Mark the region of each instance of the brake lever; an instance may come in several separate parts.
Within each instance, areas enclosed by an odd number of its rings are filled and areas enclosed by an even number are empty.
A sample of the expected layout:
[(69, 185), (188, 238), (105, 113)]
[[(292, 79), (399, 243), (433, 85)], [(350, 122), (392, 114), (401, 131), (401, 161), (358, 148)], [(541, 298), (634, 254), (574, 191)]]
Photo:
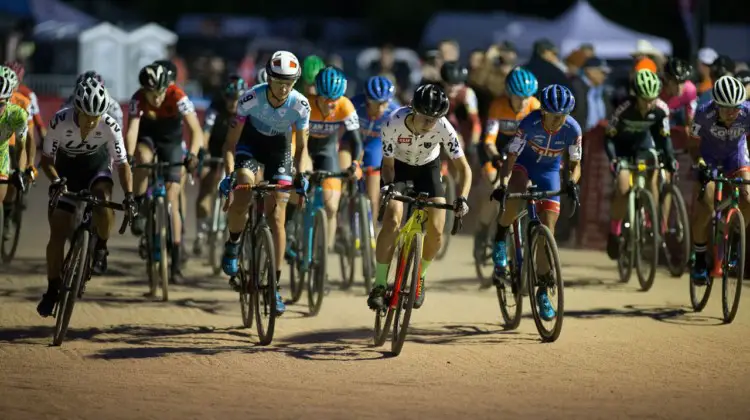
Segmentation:
[(461, 217), (457, 215), (455, 216), (454, 217), (454, 223), (451, 231), (451, 235), (456, 235), (462, 228), (462, 217)]

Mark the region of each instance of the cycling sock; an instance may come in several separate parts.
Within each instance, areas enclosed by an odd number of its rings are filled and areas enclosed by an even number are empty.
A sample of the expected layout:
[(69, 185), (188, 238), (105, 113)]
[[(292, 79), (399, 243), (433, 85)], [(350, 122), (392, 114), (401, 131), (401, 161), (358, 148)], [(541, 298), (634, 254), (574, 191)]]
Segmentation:
[(432, 261), (430, 260), (421, 259), (421, 270), (420, 277), (424, 278), (426, 274), (428, 268)]
[(509, 228), (508, 226), (504, 226), (498, 223), (495, 238), (495, 242), (504, 242), (506, 238), (507, 232)]
[(386, 286), (387, 284), (387, 279), (389, 264), (377, 263), (376, 268), (376, 272), (375, 285)]
[(706, 268), (706, 254), (707, 248), (706, 243), (693, 243), (693, 249), (695, 253), (695, 265), (697, 268), (704, 269)]
[(174, 242), (172, 245), (172, 250), (171, 258), (172, 266), (174, 271), (179, 271), (180, 264), (181, 260), (180, 256), (181, 250), (181, 244), (178, 242)]
[(230, 232), (229, 234), (229, 238), (230, 242), (234, 243), (238, 243), (240, 240), (241, 232), (234, 233)]
[(281, 270), (277, 270), (276, 273), (276, 281), (277, 291), (279, 288), (279, 286), (278, 286), (281, 275)]
[(617, 219), (612, 219), (610, 223), (610, 233), (616, 236), (621, 236), (622, 221)]

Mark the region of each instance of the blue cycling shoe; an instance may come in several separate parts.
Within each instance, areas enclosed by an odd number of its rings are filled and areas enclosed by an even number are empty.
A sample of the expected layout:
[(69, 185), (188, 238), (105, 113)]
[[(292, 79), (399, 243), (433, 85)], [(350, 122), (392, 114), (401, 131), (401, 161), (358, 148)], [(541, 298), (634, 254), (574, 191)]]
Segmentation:
[(276, 310), (277, 316), (281, 315), (285, 312), (286, 308), (286, 307), (280, 294), (279, 291), (276, 291)]
[(497, 279), (504, 278), (506, 275), (507, 267), (508, 263), (507, 258), (507, 247), (505, 241), (500, 241), (495, 243), (492, 258), (493, 256), (494, 268), (494, 278)]
[(541, 287), (537, 289), (536, 299), (538, 307), (540, 317), (545, 321), (550, 321), (554, 319), (556, 315), (556, 312), (551, 303), (548, 296), (547, 287)]
[(225, 274), (229, 276), (236, 276), (239, 270), (239, 260), (240, 242), (234, 243), (228, 240), (225, 244), (224, 252), (222, 258), (222, 268)]

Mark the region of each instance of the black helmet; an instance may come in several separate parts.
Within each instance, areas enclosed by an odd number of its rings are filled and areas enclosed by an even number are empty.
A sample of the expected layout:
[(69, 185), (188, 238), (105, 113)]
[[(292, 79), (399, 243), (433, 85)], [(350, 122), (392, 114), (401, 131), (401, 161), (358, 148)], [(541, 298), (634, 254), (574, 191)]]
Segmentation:
[(687, 81), (690, 77), (692, 73), (692, 68), (690, 64), (683, 60), (675, 57), (671, 57), (667, 62), (664, 68), (664, 73), (668, 76), (680, 83)]
[(450, 105), (449, 99), (442, 88), (434, 84), (424, 84), (417, 88), (412, 100), (412, 108), (420, 114), (430, 117), (437, 118), (445, 116), (448, 112)]
[(468, 70), (455, 60), (451, 62), (445, 62), (440, 69), (440, 73), (442, 81), (448, 84), (454, 85), (466, 83), (468, 76)]
[(175, 64), (170, 60), (163, 59), (165, 60), (156, 60), (153, 64), (161, 65), (163, 67), (167, 70), (167, 78), (170, 83), (175, 82), (177, 77), (177, 68)]
[(139, 76), (139, 82), (142, 87), (149, 90), (161, 90), (166, 89), (169, 85), (168, 74), (168, 70), (159, 64), (150, 64), (141, 69)]
[(729, 57), (725, 55), (719, 55), (719, 56), (710, 67), (710, 75), (713, 80), (717, 80), (723, 76), (733, 74), (735, 70), (735, 62)]

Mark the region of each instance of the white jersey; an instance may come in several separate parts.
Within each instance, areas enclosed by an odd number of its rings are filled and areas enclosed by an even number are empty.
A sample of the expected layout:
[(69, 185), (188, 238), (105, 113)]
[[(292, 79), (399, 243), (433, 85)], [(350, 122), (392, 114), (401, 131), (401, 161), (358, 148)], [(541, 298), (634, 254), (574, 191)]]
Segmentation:
[(43, 143), (43, 156), (54, 158), (61, 153), (69, 158), (74, 158), (95, 155), (102, 152), (102, 148), (106, 148), (110, 158), (118, 165), (127, 162), (125, 146), (120, 125), (108, 115), (103, 116), (96, 127), (89, 132), (88, 136), (85, 140), (81, 139), (80, 129), (74, 117), (74, 108), (66, 108), (57, 112), (50, 121), (48, 131)]
[(383, 149), (383, 157), (392, 158), (413, 166), (422, 166), (439, 158), (441, 144), (445, 147), (452, 159), (458, 159), (464, 155), (455, 130), (445, 117), (441, 118), (430, 132), (424, 135), (418, 136), (411, 132), (405, 125), (405, 119), (411, 112), (411, 108), (405, 106), (394, 111), (389, 117), (381, 129), (381, 134)]
[[(111, 117), (122, 127), (123, 125), (123, 113), (122, 108), (119, 103), (110, 96), (109, 101), (108, 108), (106, 112)], [(67, 108), (74, 108), (72, 95), (67, 98), (67, 99), (61, 106), (60, 110)]]

